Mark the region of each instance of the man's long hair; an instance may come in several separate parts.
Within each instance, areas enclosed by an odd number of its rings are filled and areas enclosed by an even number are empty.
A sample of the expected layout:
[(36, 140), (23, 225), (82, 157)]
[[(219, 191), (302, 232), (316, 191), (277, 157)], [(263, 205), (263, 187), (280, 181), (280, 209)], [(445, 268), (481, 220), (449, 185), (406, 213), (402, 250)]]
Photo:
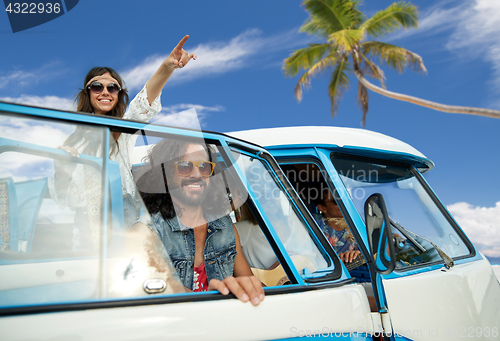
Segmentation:
[[(184, 154), (189, 144), (197, 144), (202, 145), (208, 155), (210, 161), (215, 163), (214, 173), (210, 178), (210, 184), (206, 189), (209, 191), (202, 204), (204, 214), (219, 217), (228, 214), (227, 208), (229, 207), (229, 196), (225, 186), (221, 167), (216, 161), (215, 151), (213, 147), (207, 145), (203, 139), (195, 140), (164, 139), (153, 147), (143, 161), (145, 164), (136, 173), (136, 181), (137, 187), (150, 214), (154, 214), (160, 212), (164, 219), (170, 219), (176, 217), (176, 210), (170, 193), (167, 179), (172, 177), (173, 173), (176, 172), (174, 162), (180, 160)], [(181, 213), (178, 208), (177, 213)]]

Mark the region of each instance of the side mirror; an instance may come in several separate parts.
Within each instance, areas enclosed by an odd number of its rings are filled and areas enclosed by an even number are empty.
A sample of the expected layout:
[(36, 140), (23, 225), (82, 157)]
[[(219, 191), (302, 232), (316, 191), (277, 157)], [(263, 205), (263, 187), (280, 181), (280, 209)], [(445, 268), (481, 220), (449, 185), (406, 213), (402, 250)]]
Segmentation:
[(382, 194), (375, 193), (366, 200), (364, 207), (364, 211), (368, 238), (371, 255), (374, 257), (375, 271), (381, 274), (390, 274), (395, 268), (395, 256), (394, 245), (389, 217)]

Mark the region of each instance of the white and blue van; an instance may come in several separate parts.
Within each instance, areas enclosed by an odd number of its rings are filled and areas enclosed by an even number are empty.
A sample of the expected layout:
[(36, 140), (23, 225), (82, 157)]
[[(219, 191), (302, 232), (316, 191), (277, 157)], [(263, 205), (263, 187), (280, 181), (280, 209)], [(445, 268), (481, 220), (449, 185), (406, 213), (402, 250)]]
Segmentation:
[(413, 147), (389, 136), (361, 129), (306, 126), (248, 130), (228, 134), (265, 147), (274, 157), (313, 216), (319, 215), (314, 199), (324, 187), (330, 190), (361, 252), (366, 266), (352, 270), (350, 275), (360, 283), (370, 283), (383, 324), (384, 331), (414, 339), (441, 339), (454, 340), (464, 337), (495, 339), (500, 322), (500, 286), (487, 259), (477, 250), (421, 175), (434, 167), (434, 163)]
[[(348, 340), (399, 340), (456, 339), (463, 334), (484, 340), (493, 340), (498, 338), (500, 287), (487, 261), (477, 251), (419, 174), (433, 167), (432, 162), (409, 146), (388, 137), (364, 131), (333, 131), (329, 128), (304, 128), (299, 131), (240, 132), (230, 135), (169, 127), (105, 117), (0, 102), (0, 340), (294, 340), (306, 337)], [(256, 274), (266, 286), (266, 299), (257, 307), (217, 292), (188, 293), (184, 291), (173, 268), (159, 269), (130, 250), (129, 238), (130, 216), (139, 218), (149, 215), (135, 187), (124, 192), (124, 179), (137, 179), (145, 157), (153, 145), (165, 139), (202, 142), (215, 153), (217, 182), (226, 193), (227, 213), (238, 230), (247, 259)], [(311, 177), (314, 171), (333, 193), (367, 265), (349, 271), (316, 224), (316, 209), (301, 190), (316, 185)], [(107, 156), (118, 148), (110, 142), (112, 133), (127, 134), (135, 142), (132, 155), (133, 169), (123, 169), (117, 161)], [(80, 172), (81, 187), (69, 188), (62, 202), (54, 184), (56, 170), (62, 167)], [(93, 151), (74, 157), (60, 148), (76, 132), (84, 132), (96, 147)], [(294, 169), (304, 170), (305, 182), (287, 176)], [(360, 178), (361, 172), (369, 173), (368, 180)]]

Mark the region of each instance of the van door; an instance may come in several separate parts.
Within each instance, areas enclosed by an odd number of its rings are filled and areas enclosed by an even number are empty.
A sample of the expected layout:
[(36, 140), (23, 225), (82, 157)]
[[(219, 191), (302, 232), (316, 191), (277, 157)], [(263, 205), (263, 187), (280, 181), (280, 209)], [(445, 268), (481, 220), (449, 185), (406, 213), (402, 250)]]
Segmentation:
[[(460, 337), (473, 337), (486, 340), (497, 339), (500, 322), (500, 287), (487, 260), (482, 255), (477, 254), (472, 244), (430, 188), (419, 172), (412, 166), (395, 162), (363, 158), (344, 154), (333, 153), (329, 156), (337, 172), (331, 177), (338, 177), (343, 182), (343, 188), (338, 188), (346, 200), (354, 204), (358, 215), (364, 220), (365, 201), (374, 193), (380, 193), (384, 199), (393, 235), (399, 238), (396, 246), (395, 269), (391, 274), (376, 274), (377, 293), (388, 310), (394, 334), (414, 340), (425, 340), (432, 338), (443, 340), (454, 340)], [(365, 248), (369, 249), (368, 241), (364, 238)]]

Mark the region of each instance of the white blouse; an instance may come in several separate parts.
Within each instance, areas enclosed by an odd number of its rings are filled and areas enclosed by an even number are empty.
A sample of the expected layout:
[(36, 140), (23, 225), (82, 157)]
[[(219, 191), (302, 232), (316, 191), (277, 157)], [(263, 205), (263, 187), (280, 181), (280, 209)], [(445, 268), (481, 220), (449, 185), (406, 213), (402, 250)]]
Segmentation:
[[(83, 164), (78, 164), (72, 174), (72, 179), (67, 188), (55, 188), (54, 176), (50, 177), (48, 182), (48, 186), (51, 196), (61, 208), (68, 206), (72, 208), (87, 206), (87, 196), (85, 190), (85, 181), (84, 168)], [(129, 194), (134, 198), (137, 194), (136, 187), (131, 172), (131, 163), (130, 159), (138, 134), (134, 135), (123, 133), (118, 137), (118, 152), (111, 152), (109, 156), (110, 160), (118, 162), (122, 181), (122, 187), (123, 195)], [(145, 85), (142, 89), (131, 102), (128, 109), (122, 118), (147, 122), (161, 111), (161, 92), (150, 105), (147, 99), (147, 90)], [(81, 154), (87, 145), (85, 142), (76, 148)], [(97, 156), (102, 154), (101, 147), (97, 152)]]

